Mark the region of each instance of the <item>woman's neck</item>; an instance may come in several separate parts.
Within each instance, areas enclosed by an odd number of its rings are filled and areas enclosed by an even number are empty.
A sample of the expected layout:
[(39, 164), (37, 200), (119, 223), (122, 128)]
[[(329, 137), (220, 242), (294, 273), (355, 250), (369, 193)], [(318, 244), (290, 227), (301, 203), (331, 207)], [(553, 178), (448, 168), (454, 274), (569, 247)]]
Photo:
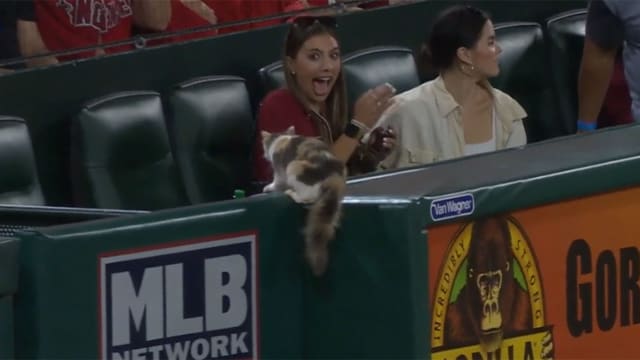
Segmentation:
[(478, 84), (479, 80), (477, 78), (467, 75), (456, 69), (452, 69), (441, 73), (441, 76), (445, 85), (446, 90), (450, 93), (459, 106), (463, 106), (476, 96), (478, 91), (482, 89)]
[(324, 102), (320, 103), (307, 101), (307, 108), (319, 114), (324, 115), (326, 111), (326, 105)]

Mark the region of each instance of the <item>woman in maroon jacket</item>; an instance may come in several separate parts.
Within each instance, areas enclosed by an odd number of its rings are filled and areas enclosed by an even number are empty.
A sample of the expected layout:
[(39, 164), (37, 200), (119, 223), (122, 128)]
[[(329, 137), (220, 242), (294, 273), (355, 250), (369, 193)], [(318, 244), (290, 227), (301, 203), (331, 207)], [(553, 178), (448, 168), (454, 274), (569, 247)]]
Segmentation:
[[(330, 144), (335, 156), (346, 163), (351, 175), (373, 171), (395, 143), (393, 134), (377, 128), (364, 144), (360, 141), (376, 123), (381, 114), (391, 105), (395, 90), (389, 84), (383, 84), (366, 92), (355, 102), (352, 119), (348, 121), (348, 113), (345, 84), (341, 67), (340, 50), (335, 31), (335, 19), (330, 17), (299, 17), (294, 20), (286, 37), (283, 61), (287, 87), (270, 92), (263, 101), (259, 110), (257, 135), (263, 130), (274, 133), (283, 132), (289, 127), (293, 125), (297, 134), (312, 137), (319, 137)], [(271, 166), (265, 161), (260, 136), (256, 140), (254, 158), (255, 170), (253, 175), (258, 182), (267, 182), (272, 180)]]

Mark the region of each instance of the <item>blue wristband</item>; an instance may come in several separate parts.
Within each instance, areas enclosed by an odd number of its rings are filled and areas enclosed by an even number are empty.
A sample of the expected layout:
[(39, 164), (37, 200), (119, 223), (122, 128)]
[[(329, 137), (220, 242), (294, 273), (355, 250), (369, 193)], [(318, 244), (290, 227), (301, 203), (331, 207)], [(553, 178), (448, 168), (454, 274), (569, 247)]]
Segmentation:
[(584, 131), (593, 131), (595, 130), (597, 125), (596, 122), (590, 122), (590, 123), (580, 120), (578, 120), (577, 123), (577, 130)]

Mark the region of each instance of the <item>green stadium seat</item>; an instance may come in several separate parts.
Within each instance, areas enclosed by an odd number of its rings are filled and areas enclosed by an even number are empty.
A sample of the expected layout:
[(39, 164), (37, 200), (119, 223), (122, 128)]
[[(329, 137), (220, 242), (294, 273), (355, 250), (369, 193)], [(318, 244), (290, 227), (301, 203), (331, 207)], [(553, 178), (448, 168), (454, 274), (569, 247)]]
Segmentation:
[(557, 134), (556, 125), (559, 120), (556, 110), (553, 89), (546, 73), (548, 60), (541, 26), (537, 23), (525, 22), (496, 23), (495, 29), (497, 40), (502, 50), (500, 57), (500, 75), (492, 80), (493, 85), (516, 99), (527, 112), (529, 117), (524, 121), (529, 143), (550, 138)]
[(283, 66), (281, 61), (277, 61), (273, 63), (259, 69), (258, 73), (260, 79), (263, 92), (263, 96), (271, 91), (285, 86), (286, 84)]
[(213, 76), (193, 79), (180, 84), (174, 89), (169, 99), (171, 116), (169, 120), (170, 134), (174, 146), (176, 159), (186, 190), (189, 201), (194, 204), (232, 198), (234, 189), (248, 189), (251, 169), (251, 157), (255, 128), (249, 96), (244, 79), (232, 76)]
[(562, 135), (572, 134), (576, 132), (577, 109), (577, 78), (582, 56), (582, 50), (584, 42), (586, 19), (586, 9), (581, 9), (561, 13), (548, 19), (546, 24), (547, 42), (549, 46), (551, 63), (549, 74), (555, 90), (559, 113), (562, 121), (559, 125), (562, 131)]
[(37, 173), (35, 160), (30, 135), (25, 121), (21, 118), (6, 116), (0, 116), (0, 174), (0, 204), (31, 205), (44, 205), (45, 203)]
[(132, 91), (112, 94), (100, 98), (87, 104), (73, 120), (71, 139), (71, 169), (73, 190), (76, 206), (133, 210), (155, 210), (186, 205), (187, 201), (171, 152), (161, 100), (158, 93), (145, 91)]
[(347, 85), (347, 89), (350, 108), (360, 95), (374, 87), (387, 82), (394, 86), (399, 94), (400, 93), (415, 87), (420, 84), (418, 73), (412, 51), (406, 48), (393, 46), (381, 46), (360, 50), (346, 55), (343, 59), (343, 69)]

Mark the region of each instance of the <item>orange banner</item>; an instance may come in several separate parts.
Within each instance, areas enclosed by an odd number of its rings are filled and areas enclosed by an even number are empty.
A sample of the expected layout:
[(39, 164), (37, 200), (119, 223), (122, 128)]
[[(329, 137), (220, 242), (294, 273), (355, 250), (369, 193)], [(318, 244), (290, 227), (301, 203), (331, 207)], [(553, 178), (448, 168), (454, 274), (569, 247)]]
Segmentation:
[(640, 358), (640, 348), (635, 344), (640, 336), (640, 187), (518, 211), (508, 214), (468, 222), (435, 226), (428, 230), (431, 331), (432, 357), (440, 359), (607, 359)]

